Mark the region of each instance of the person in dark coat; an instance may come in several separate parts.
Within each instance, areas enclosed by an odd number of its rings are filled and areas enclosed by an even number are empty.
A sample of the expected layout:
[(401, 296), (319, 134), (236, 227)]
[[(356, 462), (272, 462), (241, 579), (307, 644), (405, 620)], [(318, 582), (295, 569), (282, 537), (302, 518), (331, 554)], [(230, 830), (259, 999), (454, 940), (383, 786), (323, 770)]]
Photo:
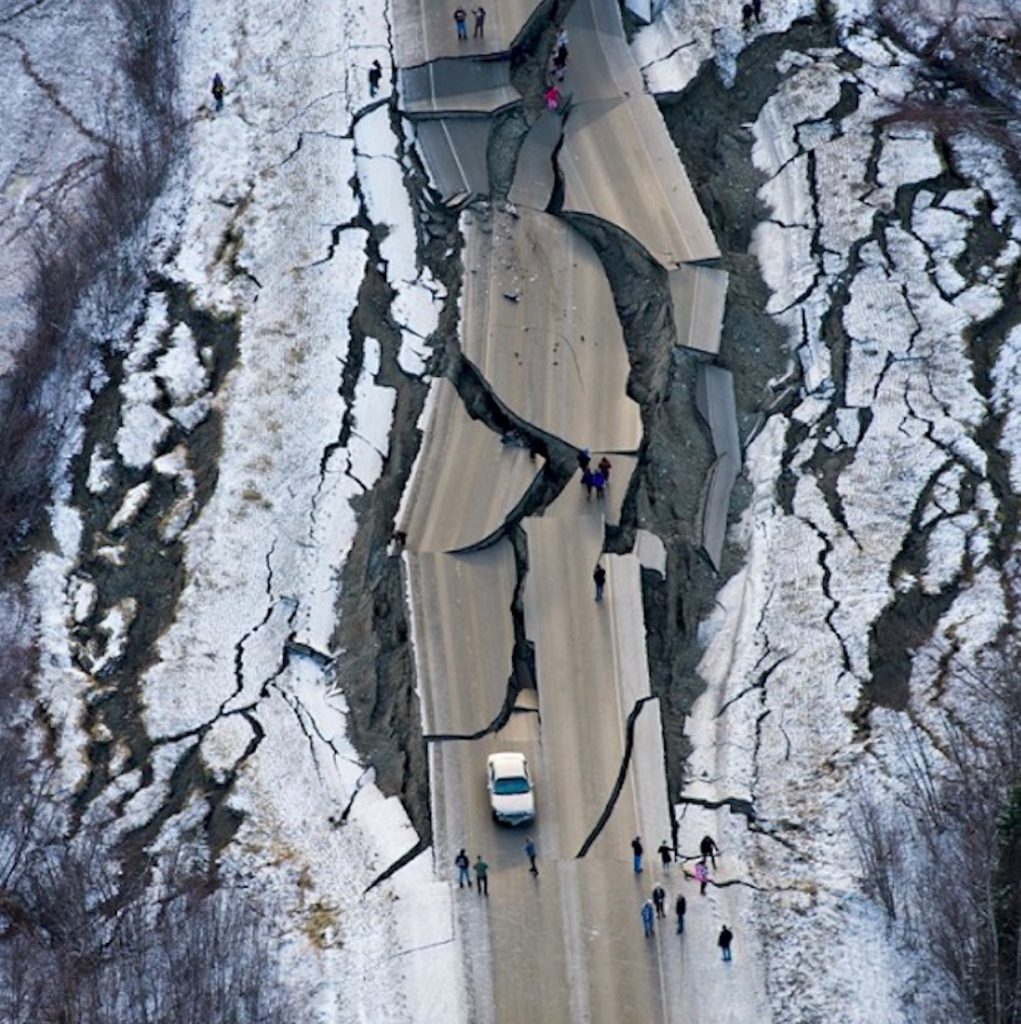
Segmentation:
[(762, 4), (762, 0), (752, 0), (752, 6), (755, 19), (757, 23), (761, 23)]
[(595, 600), (598, 602), (602, 601), (606, 579), (606, 572), (601, 564), (597, 564), (593, 573), (593, 578), (595, 585)]
[(532, 874), (537, 875), (538, 871), (536, 863), (537, 853), (536, 847), (531, 837), (527, 837), (524, 849), (527, 856), (530, 862), (530, 870)]
[(455, 23), (458, 41), (462, 41), (467, 40), (467, 14), (465, 10), (460, 7), (454, 10), (453, 17)]
[(215, 73), (212, 82), (211, 90), (215, 103), (215, 108), (217, 112), (222, 111), (225, 92), (225, 85), (219, 73)]
[(730, 962), (732, 958), (731, 953), (731, 945), (733, 938), (733, 934), (725, 924), (719, 935), (717, 943), (722, 952), (722, 958), (724, 962)]
[(664, 838), (657, 851), (660, 856), (663, 868), (667, 868), (670, 864), (672, 860), (672, 850)]
[(708, 857), (711, 860), (712, 865), (714, 872), (716, 869), (716, 855), (719, 851), (717, 844), (711, 836), (707, 834), (701, 839), (700, 846), (701, 859), (704, 865)]
[(469, 859), (463, 847), (459, 852), (454, 862), (458, 869), (459, 873), (459, 888), (463, 888), (466, 883), (470, 889), (472, 885), (469, 869)]
[(677, 934), (682, 934), (684, 931), (684, 919), (686, 911), (686, 898), (681, 894), (679, 894), (675, 904), (675, 910), (677, 918)]
[(657, 884), (652, 891), (652, 898), (655, 908), (657, 918), (665, 918), (665, 903), (666, 893), (662, 886)]
[(484, 27), (486, 15), (485, 9), (480, 6), (472, 11), (474, 18), (473, 38), (484, 38)]
[(587, 468), (582, 471), (582, 486), (585, 488), (587, 501), (591, 498), (592, 491), (594, 483), (594, 474)]
[(597, 468), (603, 475), (607, 483), (609, 482), (612, 465), (611, 461), (604, 454), (597, 466)]
[(745, 3), (742, 8), (741, 14), (742, 16), (742, 28), (746, 31), (750, 28), (752, 20), (754, 14), (754, 10), (751, 3)]
[(476, 876), (478, 894), (488, 896), (488, 865), (479, 854), (474, 865), (474, 869)]
[(633, 853), (633, 867), (635, 873), (641, 873), (643, 869), (642, 866), (643, 846), (640, 837), (636, 836), (632, 841), (631, 846)]
[(370, 96), (374, 97), (378, 91), (382, 75), (382, 67), (379, 60), (374, 60), (372, 65), (368, 73), (368, 77), (370, 92)]

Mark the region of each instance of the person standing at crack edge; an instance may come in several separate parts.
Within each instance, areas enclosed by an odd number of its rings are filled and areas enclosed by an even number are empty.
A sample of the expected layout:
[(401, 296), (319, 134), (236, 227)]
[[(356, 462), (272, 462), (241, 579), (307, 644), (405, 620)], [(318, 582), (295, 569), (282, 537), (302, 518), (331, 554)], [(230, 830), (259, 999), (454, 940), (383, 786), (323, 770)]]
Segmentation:
[(379, 89), (382, 75), (382, 67), (378, 59), (373, 61), (373, 63), (368, 73), (369, 88), (371, 97), (375, 97)]
[(467, 13), (463, 8), (459, 7), (453, 12), (453, 18), (455, 23), (458, 41), (465, 41), (468, 39), (467, 30)]
[(212, 81), (211, 92), (214, 98), (216, 112), (222, 111), (224, 102), (225, 86), (220, 73), (215, 73)]
[(700, 843), (700, 851), (702, 863), (705, 864), (708, 858), (711, 860), (713, 870), (715, 871), (717, 867), (716, 860), (716, 855), (719, 851), (719, 848), (715, 841), (710, 835), (706, 834), (702, 839)]
[(473, 38), (484, 38), (484, 27), (486, 16), (486, 11), (481, 5), (477, 8), (472, 10), (474, 18)]
[(476, 876), (477, 889), (478, 895), (488, 897), (488, 865), (479, 854), (474, 865), (474, 869)]

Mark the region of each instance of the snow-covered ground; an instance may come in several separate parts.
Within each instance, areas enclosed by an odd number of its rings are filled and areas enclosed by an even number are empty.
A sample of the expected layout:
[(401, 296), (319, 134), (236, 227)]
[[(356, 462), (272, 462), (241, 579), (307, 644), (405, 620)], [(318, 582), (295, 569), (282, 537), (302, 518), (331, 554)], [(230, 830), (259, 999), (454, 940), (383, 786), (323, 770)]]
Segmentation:
[[(382, 795), (348, 739), (346, 701), (330, 680), (339, 575), (355, 531), (352, 502), (375, 484), (389, 446), (395, 403), (378, 338), (354, 341), (349, 325), (377, 231), (379, 270), (395, 296), (388, 312), (401, 338), (395, 368), (419, 376), (446, 294), (418, 261), (403, 142), (383, 93), (369, 98), (366, 71), (374, 58), (390, 67), (388, 8), (353, 0), (303, 7), (300, 19), (267, 0), (192, 0), (181, 26), (184, 157), (148, 228), (151, 284), (118, 350), (124, 367), (107, 396), (107, 429), (90, 428), (80, 480), (64, 479), (52, 515), (53, 542), (28, 575), (42, 648), (35, 694), (54, 735), (63, 791), (80, 788), (102, 750), (101, 789), (91, 808), (112, 840), (155, 822), (151, 854), (226, 840), (218, 855), (226, 877), (258, 881), (280, 901), (282, 954), (309, 1021), (463, 1021), (465, 1001), (448, 888), (435, 882), (428, 849), (371, 891), (366, 888), (419, 841), (399, 801)], [(749, 799), (760, 830), (731, 814), (719, 842), (759, 888), (742, 897), (741, 954), (758, 956), (775, 1021), (901, 1021), (909, 992), (923, 1010), (936, 1002), (932, 978), (865, 891), (850, 824), (863, 788), (893, 808), (905, 783), (899, 720), (938, 730), (941, 709), (965, 704), (952, 673), (994, 642), (1011, 606), (995, 556), (1004, 504), (1021, 483), (1021, 458), (1008, 460), (1009, 483), (989, 478), (990, 445), (1011, 456), (1021, 448), (1021, 328), (1010, 329), (990, 366), (978, 367), (972, 329), (996, 315), (1017, 269), (1019, 195), (999, 152), (978, 137), (959, 136), (952, 147), (953, 181), (929, 130), (912, 124), (875, 125), (918, 86), (915, 60), (873, 33), (868, 0), (837, 3), (842, 46), (781, 56), (782, 83), (750, 124), (766, 219), (751, 244), (772, 295), (767, 311), (786, 327), (804, 380), (796, 408), (770, 416), (745, 453), (752, 499), (732, 539), (746, 550), (745, 565), (720, 591), (718, 612), (702, 626), (704, 692), (689, 721), (691, 797)], [(62, 27), (61, 45), (44, 46), (54, 28), (6, 44), (3, 84), (23, 101), (2, 154), (5, 239), (0, 305), (15, 327), (28, 321), (20, 297), (31, 223), (86, 170), (107, 98), (87, 96), (105, 53), (74, 49), (75, 32), (102, 39), (102, 24), (80, 29), (81, 4), (38, 5)], [(765, 0), (763, 22), (741, 31), (741, 0), (677, 0), (633, 41), (651, 91), (680, 92), (709, 62), (731, 83), (744, 47), (816, 13), (814, 0)], [(875, 642), (877, 623), (896, 633), (899, 615), (933, 618), (932, 628), (902, 641), (916, 656), (898, 676), (890, 640)], [(55, 147), (26, 141), (60, 79), (58, 114), (72, 125)], [(226, 807), (244, 817), (225, 838), (206, 833), (227, 782)], [(110, 682), (128, 663), (140, 682), (113, 708)], [(226, 78), (226, 108), (215, 115), (207, 89), (214, 70)], [(182, 787), (177, 772), (197, 756), (205, 786)], [(997, 250), (972, 260), (967, 242), (978, 228)]]
[[(756, 935), (775, 1021), (891, 1021), (938, 1019), (941, 978), (929, 976), (926, 958), (869, 898), (852, 824), (863, 792), (898, 817), (911, 768), (904, 760), (903, 725), (937, 736), (946, 708), (968, 717), (975, 708), (953, 679), (995, 645), (1008, 615), (1007, 574), (994, 555), (1013, 488), (989, 475), (991, 452), (1005, 452), (1017, 487), (1016, 327), (1005, 339), (985, 384), (978, 330), (1002, 309), (1018, 266), (1021, 198), (996, 149), (975, 136), (959, 135), (950, 146), (951, 167), (927, 126), (877, 123), (920, 86), (917, 61), (877, 34), (866, 4), (837, 4), (842, 46), (780, 56), (781, 86), (763, 102), (754, 125), (753, 163), (765, 178), (758, 196), (772, 215), (754, 231), (752, 248), (772, 295), (767, 311), (785, 328), (804, 377), (800, 400), (788, 415), (774, 414), (748, 446), (745, 465), (754, 496), (732, 538), (748, 551), (744, 566), (721, 590), (717, 612), (703, 626), (705, 691), (692, 713), (689, 797), (748, 799), (756, 813), (757, 831), (729, 815), (722, 844), (736, 853), (757, 893), (740, 928)], [(813, 13), (814, 3), (763, 3), (764, 23), (740, 32), (740, 5), (681, 0), (633, 43), (653, 89), (679, 93), (710, 59), (726, 83), (735, 81), (737, 55), (746, 44)], [(996, 241), (982, 259), (966, 253), (968, 240), (985, 228)]]
[[(182, 93), (189, 105), (183, 161), (152, 217), (151, 285), (135, 330), (120, 343), (124, 373), (117, 386), (115, 428), (86, 441), (87, 487), (78, 493), (65, 483), (52, 514), (55, 548), (39, 558), (28, 579), (42, 629), (38, 694), (57, 735), (61, 787), (70, 792), (86, 779), (95, 742), (111, 742), (104, 789), (89, 813), (110, 816), (109, 839), (158, 822), (152, 855), (182, 843), (203, 845), (215, 797), (181, 789), (174, 776), (196, 755), (210, 783), (233, 782), (226, 802), (242, 822), (218, 857), (226, 877), (255, 880), (281, 907), (286, 973), (309, 1021), (436, 1021), (461, 1017), (460, 954), (452, 935), (449, 891), (434, 880), (429, 850), (369, 892), (378, 875), (419, 843), (399, 800), (382, 796), (347, 738), (346, 703), (329, 673), (340, 571), (355, 532), (351, 501), (375, 485), (389, 444), (395, 392), (377, 382), (382, 355), (377, 339), (367, 337), (352, 352), (349, 322), (367, 264), (368, 225), (382, 229), (378, 266), (397, 296), (389, 313), (404, 335), (399, 364), (410, 374), (422, 373), (423, 341), (435, 327), (444, 291), (418, 268), (414, 219), (384, 82), (380, 97), (369, 99), (366, 71), (374, 58), (390, 67), (387, 6), (310, 4), (298, 19), (268, 0), (192, 1), (181, 29)], [(106, 721), (106, 682), (127, 660), (141, 673), (128, 720)], [(226, 109), (214, 113), (208, 83), (217, 70), (227, 83)], [(165, 592), (173, 594), (171, 618), (159, 620)], [(153, 650), (143, 646), (149, 628), (159, 637)]]

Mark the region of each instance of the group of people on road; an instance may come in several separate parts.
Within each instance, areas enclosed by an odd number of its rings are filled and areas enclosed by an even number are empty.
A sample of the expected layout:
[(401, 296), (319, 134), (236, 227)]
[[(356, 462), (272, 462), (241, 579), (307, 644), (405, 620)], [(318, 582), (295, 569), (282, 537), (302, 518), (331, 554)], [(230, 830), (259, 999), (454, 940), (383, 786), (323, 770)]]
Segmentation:
[[(453, 14), (458, 41), (467, 41), (468, 37), (467, 26), (468, 15), (464, 8), (458, 6)], [(471, 12), (474, 18), (473, 38), (484, 38), (484, 31), (486, 12), (484, 7), (480, 6), (477, 8), (473, 8)]]
[(547, 87), (544, 96), (549, 111), (557, 111), (564, 103), (564, 98), (558, 87), (564, 81), (569, 52), (569, 37), (567, 29), (561, 29), (554, 44), (547, 69)]
[[(461, 848), (454, 860), (455, 866), (458, 870), (458, 888), (472, 888), (472, 870), (475, 875), (475, 887), (479, 895), (488, 897), (488, 873), (489, 867), (480, 853), (472, 866), (465, 848)], [(529, 872), (535, 876), (539, 875), (537, 863), (538, 851), (532, 836), (528, 836), (525, 841), (524, 848), (525, 855), (529, 862)]]
[(488, 872), (489, 866), (484, 860), (481, 854), (478, 854), (474, 866), (470, 861), (465, 849), (461, 848), (454, 861), (455, 865), (458, 869), (458, 880), (459, 888), (467, 887), (472, 888), (471, 870), (473, 866), (476, 881), (476, 889), (479, 896), (488, 896)]
[[(666, 906), (667, 892), (660, 882), (653, 887), (649, 898), (642, 903), (640, 913), (645, 937), (652, 937), (655, 933), (655, 922), (666, 918)], [(716, 870), (716, 856), (719, 852), (718, 846), (713, 838), (707, 833), (700, 842), (700, 855), (693, 872), (695, 880), (699, 883), (701, 895), (705, 895), (709, 879), (709, 861)], [(733, 932), (724, 924), (716, 941), (724, 961), (730, 962)], [(634, 873), (639, 874), (643, 872), (644, 847), (640, 836), (636, 836), (631, 843)], [(677, 921), (676, 934), (683, 934), (687, 903), (685, 894), (678, 892), (674, 906)], [(665, 838), (657, 849), (662, 867), (665, 873), (674, 861), (679, 859)]]
[(584, 448), (578, 454), (578, 462), (582, 473), (581, 482), (586, 492), (586, 498), (590, 499), (594, 490), (597, 498), (604, 498), (609, 481), (612, 464), (607, 456), (603, 454), (594, 471), (591, 467), (591, 454), (589, 448)]

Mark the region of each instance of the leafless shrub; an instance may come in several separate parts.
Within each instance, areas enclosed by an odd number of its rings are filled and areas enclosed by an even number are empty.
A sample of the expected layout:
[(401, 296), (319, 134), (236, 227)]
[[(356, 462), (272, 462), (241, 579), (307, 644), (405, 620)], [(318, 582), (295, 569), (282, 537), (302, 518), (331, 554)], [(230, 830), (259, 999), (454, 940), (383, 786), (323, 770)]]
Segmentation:
[[(911, 98), (888, 120), (924, 123), (946, 138), (965, 132), (981, 135), (1015, 153), (1021, 149), (1021, 65), (1016, 54), (1021, 36), (1021, 8), (1010, 2), (975, 4), (973, 0), (880, 0), (878, 11), (883, 28), (904, 47), (964, 89), (974, 99), (947, 104), (941, 95), (930, 100)], [(973, 101), (981, 95), (982, 103)]]
[(194, 1021), (206, 1024), (289, 1024), (294, 1018), (278, 963), (270, 905), (233, 886), (209, 892), (201, 879), (171, 876), (142, 895), (123, 901), (108, 850), (99, 835), (79, 835), (73, 843), (40, 842), (0, 901), (0, 1018), (7, 1024), (163, 1024)]
[(863, 878), (865, 892), (880, 900), (890, 921), (897, 919), (897, 907), (895, 879), (900, 867), (901, 836), (889, 816), (884, 805), (875, 799), (860, 780), (854, 786), (854, 797), (850, 822), (851, 833)]
[[(967, 719), (945, 712), (923, 732), (917, 724), (902, 719), (894, 740), (906, 777), (905, 841), (917, 855), (898, 864), (892, 885), (910, 905), (908, 915), (917, 934), (904, 936), (914, 940), (948, 982), (948, 994), (961, 1018), (988, 1024), (1017, 1024), (1021, 1019), (1021, 719), (1021, 689), (1015, 680), (1016, 651), (1009, 651), (990, 667), (956, 670), (954, 691), (970, 711)], [(875, 862), (887, 854), (887, 840), (868, 802), (860, 802), (858, 817), (866, 857)], [(876, 894), (890, 910), (881, 891)]]
[(121, 50), (121, 66), (137, 97), (141, 108), (162, 122), (172, 120), (172, 99), (176, 90), (178, 71), (174, 17), (175, 5), (164, 0), (115, 0), (113, 5), (124, 30), (124, 44)]

